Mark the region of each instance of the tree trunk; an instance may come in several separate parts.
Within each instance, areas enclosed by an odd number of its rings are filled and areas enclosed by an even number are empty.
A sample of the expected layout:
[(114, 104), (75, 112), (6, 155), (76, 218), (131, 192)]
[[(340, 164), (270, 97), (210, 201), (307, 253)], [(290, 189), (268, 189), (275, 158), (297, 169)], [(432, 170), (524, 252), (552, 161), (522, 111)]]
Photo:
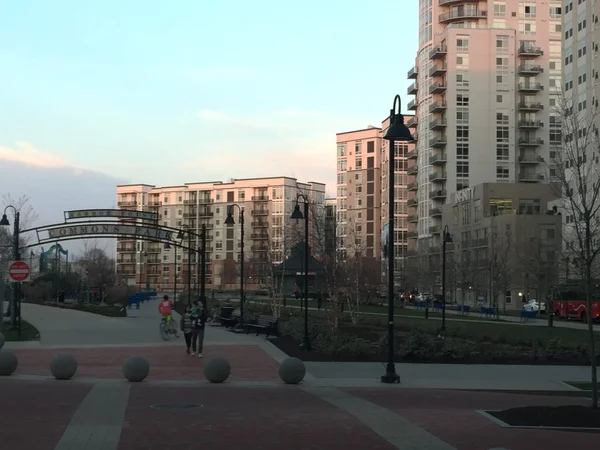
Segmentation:
[(592, 310), (593, 305), (592, 300), (592, 261), (587, 260), (586, 267), (586, 275), (585, 279), (586, 285), (586, 293), (587, 313), (586, 315), (588, 324), (589, 338), (590, 339), (589, 346), (591, 364), (592, 398), (592, 408), (594, 409), (598, 408), (597, 367), (597, 362), (595, 345)]

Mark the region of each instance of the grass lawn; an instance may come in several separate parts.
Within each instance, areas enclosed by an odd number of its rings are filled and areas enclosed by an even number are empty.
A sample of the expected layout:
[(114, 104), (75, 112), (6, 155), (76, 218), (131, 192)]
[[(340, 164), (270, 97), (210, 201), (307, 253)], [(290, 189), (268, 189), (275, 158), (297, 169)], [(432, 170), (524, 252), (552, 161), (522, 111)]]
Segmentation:
[(3, 333), (7, 342), (10, 341), (38, 341), (40, 338), (39, 331), (34, 326), (29, 323), (25, 321), (21, 321), (21, 333), (20, 337), (17, 330), (10, 330), (10, 324), (4, 324), (4, 328)]
[(592, 383), (590, 382), (567, 381), (566, 381), (565, 383), (570, 385), (578, 389), (586, 391), (591, 391), (592, 389)]

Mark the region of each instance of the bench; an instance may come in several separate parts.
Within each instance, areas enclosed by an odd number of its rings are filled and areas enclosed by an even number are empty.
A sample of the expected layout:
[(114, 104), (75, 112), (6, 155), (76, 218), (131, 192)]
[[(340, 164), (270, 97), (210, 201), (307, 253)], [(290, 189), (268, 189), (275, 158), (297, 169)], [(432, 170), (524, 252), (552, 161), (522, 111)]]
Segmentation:
[(221, 326), (223, 326), (226, 328), (232, 328), (236, 326), (239, 322), (240, 317), (241, 313), (239, 308), (235, 308), (229, 317), (225, 317), (221, 316), (220, 319)]
[(276, 336), (278, 335), (277, 324), (278, 326), (279, 317), (272, 316), (266, 315), (260, 315), (257, 320), (251, 322), (246, 324), (246, 332), (248, 335), (251, 330), (256, 330), (257, 337), (261, 332), (265, 332), (267, 338), (272, 334)]
[(535, 319), (537, 315), (537, 312), (535, 311), (531, 311), (521, 310), (520, 316), (522, 321), (526, 322), (530, 319)]

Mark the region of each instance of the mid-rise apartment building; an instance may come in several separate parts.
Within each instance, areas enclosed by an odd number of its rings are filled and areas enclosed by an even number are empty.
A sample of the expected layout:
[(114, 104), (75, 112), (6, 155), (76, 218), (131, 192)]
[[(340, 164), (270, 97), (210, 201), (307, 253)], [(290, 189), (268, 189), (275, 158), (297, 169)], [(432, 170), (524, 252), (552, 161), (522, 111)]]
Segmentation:
[[(301, 221), (290, 219), (298, 194), (304, 194), (311, 204), (311, 213), (318, 215), (308, 222), (312, 224), (310, 240), (313, 255), (319, 255), (323, 250), (315, 228), (324, 220), (325, 184), (316, 182), (302, 183), (293, 178), (285, 177), (233, 179), (227, 182), (204, 182), (162, 187), (144, 184), (125, 185), (117, 186), (117, 207), (158, 213), (159, 225), (190, 231), (199, 235), (204, 224), (207, 230), (206, 259), (206, 284), (208, 288), (232, 288), (239, 284), (239, 268), (241, 244), (241, 229), (238, 207), (233, 209), (235, 225), (226, 225), (225, 221), (230, 205), (237, 204), (244, 210), (244, 261), (246, 283), (250, 287), (267, 285), (270, 281), (272, 267), (285, 259), (289, 248), (303, 238), (303, 228)], [(162, 244), (122, 237), (117, 240), (117, 281), (130, 285), (146, 286), (158, 289), (168, 289), (177, 283), (181, 286), (187, 282), (187, 272), (190, 267), (192, 283), (196, 284), (197, 256), (194, 252), (188, 265), (188, 252), (172, 246), (168, 249)], [(200, 248), (200, 243), (194, 240), (190, 243), (196, 248)]]
[[(442, 228), (442, 208), (457, 191), (486, 182), (507, 183), (542, 183), (548, 181), (549, 172), (547, 166), (553, 146), (560, 143), (560, 122), (553, 108), (561, 91), (562, 4), (560, 0), (419, 0), (419, 48), (415, 65), (407, 74), (414, 82), (407, 91), (416, 97), (407, 107), (415, 113), (417, 148), (411, 158), (415, 160), (416, 185), (411, 185), (409, 203), (411, 222), (408, 235), (412, 239), (424, 239), (423, 244), (439, 245)], [(416, 249), (417, 241), (411, 241), (411, 250)]]

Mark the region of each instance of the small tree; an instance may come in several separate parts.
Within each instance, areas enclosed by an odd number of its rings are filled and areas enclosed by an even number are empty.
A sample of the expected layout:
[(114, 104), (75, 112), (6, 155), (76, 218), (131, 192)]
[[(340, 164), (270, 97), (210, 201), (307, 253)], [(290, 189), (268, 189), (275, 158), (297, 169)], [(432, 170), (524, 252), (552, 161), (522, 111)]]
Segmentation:
[(592, 314), (594, 278), (600, 252), (600, 171), (599, 160), (600, 146), (599, 131), (596, 125), (598, 110), (596, 106), (592, 105), (582, 111), (578, 110), (575, 100), (569, 97), (563, 97), (556, 112), (555, 121), (559, 121), (560, 147), (555, 150), (549, 168), (549, 175), (558, 182), (556, 193), (561, 199), (561, 207), (565, 217), (563, 237), (569, 258), (579, 267), (584, 282), (587, 307), (587, 320), (589, 335), (589, 350), (592, 374), (592, 408), (598, 408), (597, 379), (597, 362)]
[(505, 292), (511, 289), (513, 284), (515, 271), (516, 267), (512, 250), (511, 241), (511, 234), (510, 228), (500, 229), (492, 225), (492, 239), (488, 248), (485, 263), (485, 271), (488, 276), (488, 290), (490, 306), (495, 308), (498, 318), (500, 310), (499, 298), (502, 294), (503, 306), (504, 311), (506, 308), (506, 299)]
[[(11, 205), (19, 212), (20, 218), (20, 231), (27, 229), (32, 226), (38, 220), (38, 216), (31, 205), (28, 197), (24, 195), (14, 198), (8, 194), (3, 196), (2, 201), (3, 207), (0, 209), (4, 210), (4, 206)], [(11, 227), (0, 226), (0, 267), (7, 267), (8, 263), (14, 259), (13, 250), (13, 222), (14, 218), (10, 218), (11, 223)], [(24, 248), (31, 243), (31, 236), (26, 234), (21, 234), (20, 239), (19, 246), (21, 250), (21, 258), (28, 259), (28, 255), (24, 254)]]
[(474, 273), (475, 266), (469, 250), (455, 250), (453, 264), (455, 268), (456, 287), (461, 290), (461, 304), (464, 308), (465, 302), (465, 292), (470, 292), (473, 287), (475, 278)]

